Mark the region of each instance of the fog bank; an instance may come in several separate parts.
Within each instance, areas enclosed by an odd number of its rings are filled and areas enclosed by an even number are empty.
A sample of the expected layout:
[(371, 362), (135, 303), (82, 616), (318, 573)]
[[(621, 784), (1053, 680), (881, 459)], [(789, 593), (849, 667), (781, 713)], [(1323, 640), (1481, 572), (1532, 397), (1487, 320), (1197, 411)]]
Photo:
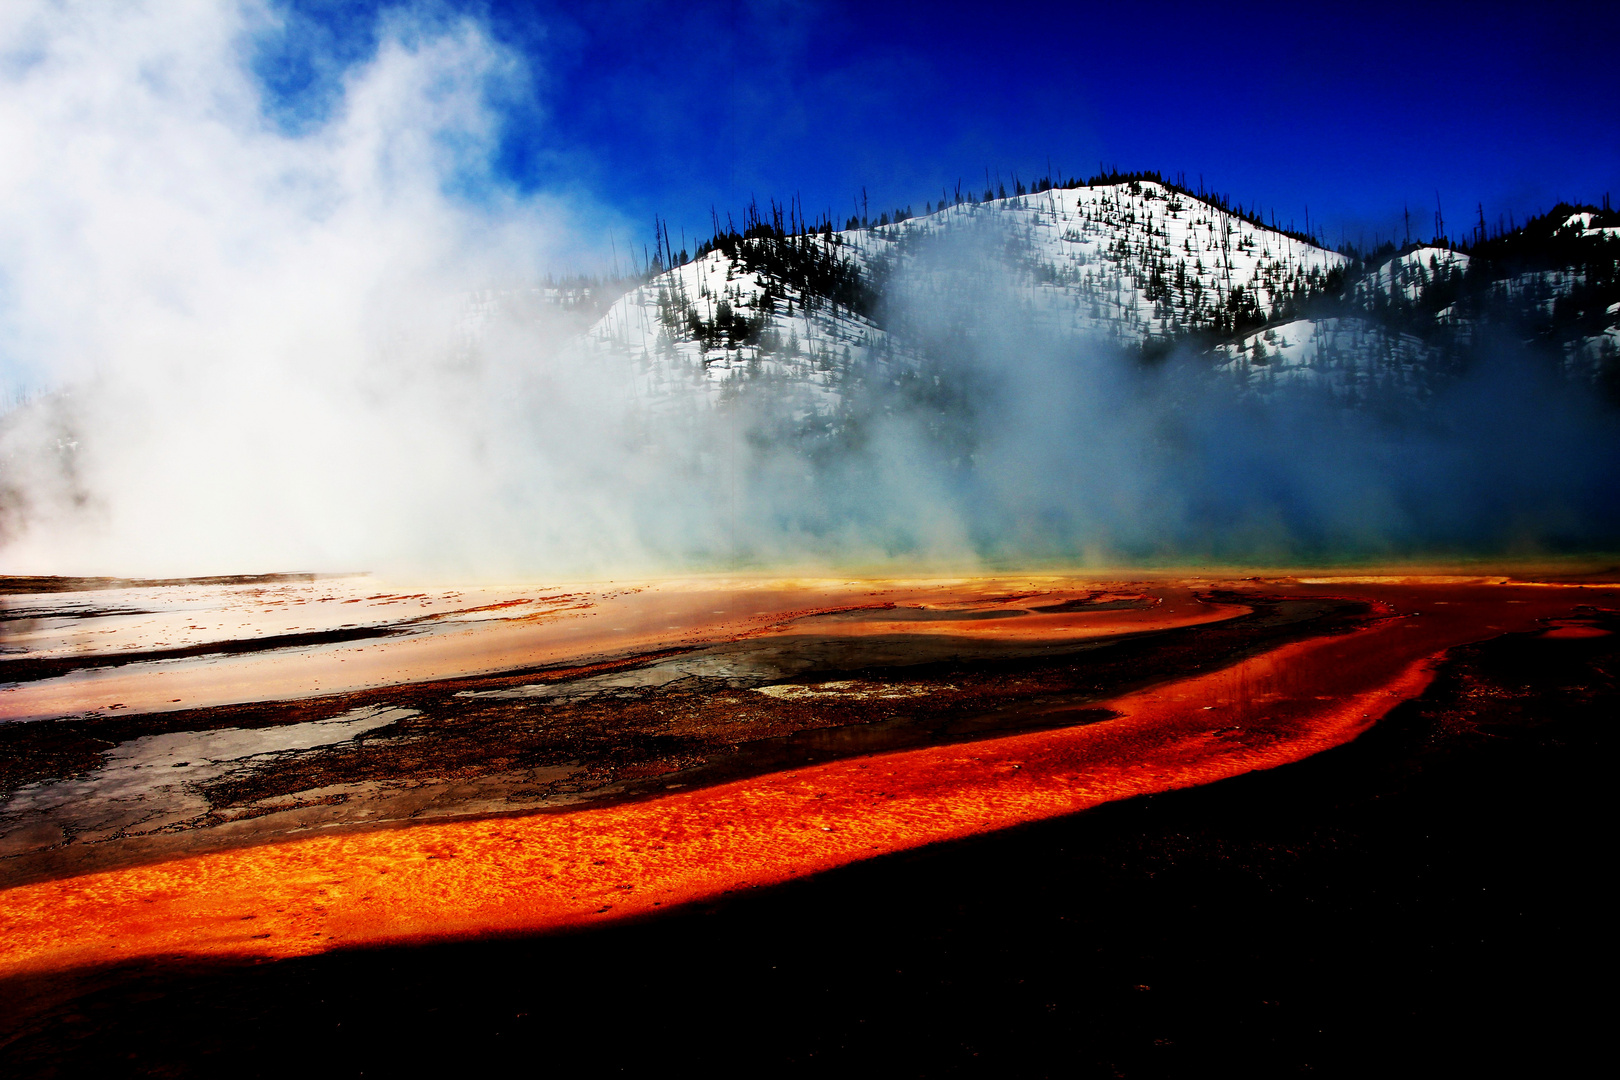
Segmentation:
[(471, 21), (395, 14), (385, 18), (376, 55), (347, 70), (327, 112), (278, 124), (248, 63), (255, 36), (289, 32), (273, 6), (179, 3), (12, 4), (0, 22), (0, 377), (32, 397), (0, 417), (0, 560), (6, 572), (175, 576), (275, 570), (373, 570), (452, 577), (585, 576), (776, 566), (956, 568), (1024, 561), (1268, 560), (1603, 547), (1620, 537), (1619, 439), (1607, 405), (1546, 375), (1509, 343), (1420, 409), (1350, 412), (1303, 392), (1246, 398), (1190, 357), (1148, 366), (1114, 346), (1048, 335), (1024, 317), (1013, 275), (994, 258), (997, 238), (967, 234), (924, 252), (890, 281), (885, 319), (914, 350), (915, 365), (868, 370), (829, 417), (783, 413), (763, 389), (714, 402), (637, 399), (630, 374), (638, 359), (582, 350), (579, 321), (535, 287), (547, 269), (590, 264), (618, 219), (581, 192), (518, 193), (498, 179), (499, 97), (525, 91), (525, 65)]

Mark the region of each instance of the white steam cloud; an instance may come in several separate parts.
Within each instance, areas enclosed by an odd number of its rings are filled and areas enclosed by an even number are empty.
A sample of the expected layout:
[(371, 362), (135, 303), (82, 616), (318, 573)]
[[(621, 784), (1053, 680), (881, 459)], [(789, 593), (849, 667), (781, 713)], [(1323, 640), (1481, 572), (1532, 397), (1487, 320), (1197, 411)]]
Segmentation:
[(36, 390), (33, 402), (0, 415), (0, 571), (185, 576), (292, 569), (357, 569), (481, 577), (798, 564), (1255, 559), (1606, 545), (1620, 535), (1620, 431), (1613, 410), (1508, 360), (1455, 382), (1424, 409), (1390, 417), (1280, 393), (1261, 407), (1190, 362), (1147, 367), (1108, 348), (1038, 333), (997, 257), (1007, 237), (963, 235), (920, 252), (889, 279), (884, 320), (929, 357), (930, 370), (879, 372), (849, 393), (839, 416), (808, 419), (761, 393), (711, 408), (706, 399), (637, 401), (633, 360), (571, 346), (581, 327), (534, 295), (546, 268), (584, 265), (612, 221), (578, 196), (514, 194), (491, 169), (502, 122), (491, 96), (525, 87), (525, 65), (471, 21), (387, 16), (374, 55), (345, 72), (330, 108), (291, 131), (273, 122), (248, 62), (256, 35), (280, 33), (277, 9), (252, 2), (13, 3), (0, 8), (0, 384)]
[[(12, 3), (0, 11), (0, 376), (47, 396), (10, 417), (0, 480), (8, 500), (0, 537), (8, 572), (205, 573), (249, 568), (410, 566), (492, 574), (543, 561), (583, 563), (624, 553), (581, 550), (617, 533), (610, 519), (582, 529), (577, 515), (616, 512), (611, 500), (582, 499), (592, 443), (611, 442), (607, 370), (548, 362), (561, 332), (530, 311), (519, 335), (496, 321), (469, 335), (467, 301), (476, 289), (529, 284), (581, 255), (578, 220), (563, 197), (504, 195), (487, 173), (499, 126), (485, 92), (524, 80), (523, 65), (470, 22), (385, 21), (375, 56), (347, 72), (329, 116), (291, 135), (270, 122), (247, 60), (254, 35), (276, 31), (276, 11), (258, 5), (167, 0), (161, 3)], [(459, 186), (480, 188), (476, 200), (445, 194)], [(527, 415), (524, 403), (541, 401), (546, 415)]]

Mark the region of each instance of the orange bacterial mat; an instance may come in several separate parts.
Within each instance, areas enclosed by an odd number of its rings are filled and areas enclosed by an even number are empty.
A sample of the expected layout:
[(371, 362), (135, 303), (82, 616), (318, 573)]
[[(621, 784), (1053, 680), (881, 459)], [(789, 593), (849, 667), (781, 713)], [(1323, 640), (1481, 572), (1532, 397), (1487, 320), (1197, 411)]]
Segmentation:
[(635, 914), (828, 869), (868, 857), (1084, 810), (1109, 800), (1203, 783), (1290, 762), (1350, 740), (1400, 702), (1422, 692), (1443, 649), (1503, 632), (1534, 630), (1584, 604), (1615, 604), (1614, 589), (1573, 590), (1491, 584), (1328, 584), (1290, 587), (1306, 594), (1361, 597), (1394, 613), (1358, 631), (1296, 642), (1217, 671), (1201, 673), (1103, 703), (1117, 715), (1100, 723), (828, 763), (649, 800), (561, 813), (456, 822), (281, 842), (11, 888), (0, 894), (0, 977), (167, 955), (293, 957), (346, 946), (543, 931)]

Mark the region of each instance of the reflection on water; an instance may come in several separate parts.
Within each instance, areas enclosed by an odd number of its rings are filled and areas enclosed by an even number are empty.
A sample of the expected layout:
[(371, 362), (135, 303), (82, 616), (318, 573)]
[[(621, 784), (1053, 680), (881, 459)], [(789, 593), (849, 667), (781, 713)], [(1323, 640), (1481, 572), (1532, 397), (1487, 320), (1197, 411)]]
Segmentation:
[[(214, 584), (149, 584), (66, 593), (38, 593), (0, 592), (0, 633), (0, 722), (92, 714), (151, 712), (297, 698), (553, 665), (731, 640), (747, 635), (916, 633), (1062, 637), (1097, 635), (1190, 624), (1242, 613), (1237, 606), (1207, 603), (1177, 582), (1105, 592), (1070, 578), (1024, 580), (976, 579), (893, 583), (855, 580), (683, 579), (636, 583), (437, 587), (393, 585), (356, 575), (345, 578)], [(726, 678), (739, 690), (770, 680), (764, 671), (683, 671), (677, 666), (627, 678)]]
[(783, 700), (806, 700), (829, 699), (857, 701), (914, 698), (942, 691), (954, 690), (955, 686), (951, 684), (900, 683), (863, 680), (836, 680), (815, 684), (780, 684), (753, 688), (755, 692)]
[(196, 820), (210, 811), (201, 785), (247, 770), (267, 766), (280, 756), (346, 741), (415, 714), (412, 710), (395, 708), (360, 708), (335, 717), (288, 725), (249, 729), (230, 728), (199, 732), (178, 732), (144, 736), (117, 745), (104, 754), (101, 766), (86, 775), (29, 784), (17, 789), (0, 809), (0, 855), (41, 848), (72, 839), (87, 841), (153, 832)]

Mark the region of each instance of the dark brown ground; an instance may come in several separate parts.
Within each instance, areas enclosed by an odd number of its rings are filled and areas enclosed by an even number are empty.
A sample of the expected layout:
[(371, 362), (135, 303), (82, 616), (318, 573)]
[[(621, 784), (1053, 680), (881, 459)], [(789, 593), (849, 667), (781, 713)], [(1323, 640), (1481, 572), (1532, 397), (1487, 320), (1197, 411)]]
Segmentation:
[(138, 579), (103, 577), (39, 576), (0, 575), (0, 595), (61, 593), (126, 588), (144, 588), (166, 586), (220, 586), (297, 583), (310, 582), (322, 578), (354, 576), (346, 574), (322, 574), (293, 572), (250, 575), (236, 575), (167, 579)]
[[(0, 1050), (5, 1075), (564, 1075), (1207, 1076), (1582, 1076), (1607, 1056), (1608, 892), (1615, 717), (1620, 716), (1620, 635), (1557, 639), (1515, 634), (1453, 651), (1430, 690), (1353, 743), (1289, 766), (979, 838), (910, 852), (635, 923), (536, 939), (350, 952), (268, 964), (155, 965), (63, 1005)], [(1614, 614), (1593, 614), (1607, 630), (1620, 630)]]
[[(379, 626), (279, 634), (204, 643), (195, 645), (112, 653), (0, 659), (0, 683), (32, 681), (57, 677), (82, 669), (123, 666), (127, 664), (309, 647), (399, 635), (404, 630), (396, 626)], [(69, 614), (80, 617), (93, 617), (103, 612), (88, 611)], [(132, 610), (120, 614), (139, 614)]]
[[(209, 813), (156, 833), (61, 846), (0, 858), (0, 887), (195, 851), (270, 840), (309, 827), (375, 828), (379, 822), (567, 807), (585, 799), (645, 797), (678, 786), (713, 784), (819, 760), (1086, 722), (1108, 715), (1090, 706), (1102, 699), (1310, 636), (1350, 629), (1368, 615), (1365, 602), (1244, 593), (1211, 595), (1217, 602), (1249, 604), (1253, 614), (1214, 624), (1079, 642), (1003, 642), (938, 635), (799, 636), (750, 639), (700, 650), (673, 650), (594, 665), (398, 687), (312, 699), (117, 717), (104, 716), (0, 725), (0, 795), (25, 784), (87, 772), (117, 743), (145, 735), (291, 724), (331, 717), (365, 705), (414, 708), (418, 714), (343, 742), (290, 754), (204, 785)], [(651, 687), (597, 686), (584, 680), (707, 660), (717, 669), (772, 670), (806, 685), (845, 680), (878, 688), (896, 683), (928, 690), (917, 697), (787, 700), (751, 692), (759, 677), (693, 676)], [(566, 691), (552, 698), (479, 698), (465, 694), (541, 685)]]

